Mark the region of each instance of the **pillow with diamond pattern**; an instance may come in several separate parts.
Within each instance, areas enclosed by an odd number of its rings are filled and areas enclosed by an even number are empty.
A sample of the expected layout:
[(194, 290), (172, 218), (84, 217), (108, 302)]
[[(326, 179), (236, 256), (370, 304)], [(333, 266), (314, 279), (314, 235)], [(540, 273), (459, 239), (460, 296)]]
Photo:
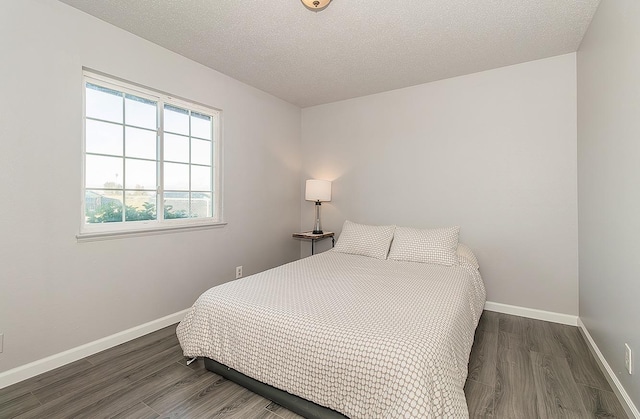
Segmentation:
[(397, 227), (395, 231), (393, 240), (389, 254), (389, 259), (393, 260), (445, 265), (447, 266), (458, 265), (457, 250), (460, 226), (452, 227), (429, 229), (419, 229), (403, 227)]
[(476, 256), (471, 249), (465, 244), (458, 242), (457, 254), (459, 259), (459, 262), (462, 261), (469, 263), (475, 268), (479, 268), (479, 264), (478, 260)]
[(387, 259), (390, 244), (394, 234), (395, 226), (393, 225), (380, 226), (359, 224), (347, 220), (344, 224), (341, 233), (333, 250), (338, 252), (366, 256), (379, 259)]

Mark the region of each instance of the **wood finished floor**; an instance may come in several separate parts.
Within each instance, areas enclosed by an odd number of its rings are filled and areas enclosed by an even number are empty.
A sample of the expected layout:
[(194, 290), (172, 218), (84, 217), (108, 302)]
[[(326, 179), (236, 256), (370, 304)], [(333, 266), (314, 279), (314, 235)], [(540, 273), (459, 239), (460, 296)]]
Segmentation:
[[(175, 325), (161, 330), (33, 378), (0, 390), (0, 418), (253, 418), (286, 419), (299, 417), (284, 408), (206, 370), (201, 359), (187, 367), (175, 335)], [(627, 418), (624, 411), (595, 362), (578, 329), (573, 327), (485, 311), (479, 323), (469, 363), (469, 373), (465, 388), (471, 418)]]

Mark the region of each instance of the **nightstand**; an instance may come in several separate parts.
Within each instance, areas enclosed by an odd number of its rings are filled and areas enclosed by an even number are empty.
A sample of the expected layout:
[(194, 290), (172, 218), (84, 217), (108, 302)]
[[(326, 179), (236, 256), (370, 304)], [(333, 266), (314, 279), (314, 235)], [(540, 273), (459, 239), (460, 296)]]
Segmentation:
[(321, 234), (314, 234), (310, 231), (306, 232), (294, 233), (292, 237), (301, 239), (310, 240), (311, 242), (311, 254), (314, 255), (315, 251), (315, 242), (321, 240), (328, 238), (331, 238), (332, 242), (332, 248), (335, 244), (334, 232), (326, 232), (326, 231)]

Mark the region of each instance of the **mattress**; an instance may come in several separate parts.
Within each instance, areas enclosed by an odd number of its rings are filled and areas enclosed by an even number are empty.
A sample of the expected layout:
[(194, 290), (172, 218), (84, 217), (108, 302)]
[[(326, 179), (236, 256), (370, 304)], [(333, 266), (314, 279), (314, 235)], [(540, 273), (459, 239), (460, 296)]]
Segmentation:
[(477, 323), (485, 302), (485, 290), (474, 256), (459, 256), (460, 265), (446, 266), (377, 259), (329, 251), (213, 288), (201, 295), (176, 330), (185, 356), (208, 357), (257, 380), (339, 412), (351, 418), (446, 417), (469, 417), (463, 389), (467, 374), (467, 365)]

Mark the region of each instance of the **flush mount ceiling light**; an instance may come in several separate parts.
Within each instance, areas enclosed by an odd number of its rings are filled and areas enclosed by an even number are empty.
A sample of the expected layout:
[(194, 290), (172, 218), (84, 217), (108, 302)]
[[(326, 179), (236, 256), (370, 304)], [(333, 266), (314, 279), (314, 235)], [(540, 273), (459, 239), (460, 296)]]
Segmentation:
[(318, 11), (322, 10), (328, 6), (331, 1), (332, 0), (301, 0), (304, 5), (309, 9), (314, 11)]

